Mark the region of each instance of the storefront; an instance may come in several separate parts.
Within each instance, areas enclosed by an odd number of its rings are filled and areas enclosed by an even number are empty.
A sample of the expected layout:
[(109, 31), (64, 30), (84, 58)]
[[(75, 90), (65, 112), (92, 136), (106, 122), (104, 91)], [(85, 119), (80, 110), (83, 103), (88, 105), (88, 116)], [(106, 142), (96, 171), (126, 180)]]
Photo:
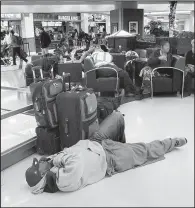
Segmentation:
[(4, 14), (6, 13), (2, 14), (1, 12), (1, 31), (7, 31), (14, 30), (15, 33), (21, 36), (21, 21), (22, 15), (20, 13), (16, 14)]
[(76, 28), (79, 33), (81, 26), (81, 17), (80, 13), (57, 13), (49, 14), (43, 13), (45, 14), (34, 13), (36, 14), (33, 14), (34, 23), (35, 39), (36, 48), (36, 52), (41, 52), (40, 43), (38, 28), (42, 27), (44, 28), (46, 32), (48, 32), (52, 41), (49, 48), (54, 49), (56, 45), (57, 44), (58, 44), (62, 37), (71, 33), (72, 33)]
[(98, 14), (89, 14), (88, 19), (88, 27), (89, 31), (92, 31), (97, 34), (98, 33), (102, 33), (104, 28), (106, 29), (106, 15)]

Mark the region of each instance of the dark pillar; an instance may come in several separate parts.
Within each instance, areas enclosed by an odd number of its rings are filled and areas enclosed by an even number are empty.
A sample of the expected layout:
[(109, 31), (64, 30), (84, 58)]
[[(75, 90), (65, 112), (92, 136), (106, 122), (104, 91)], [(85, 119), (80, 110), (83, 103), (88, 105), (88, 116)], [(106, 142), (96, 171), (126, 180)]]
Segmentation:
[(144, 13), (143, 9), (137, 9), (137, 2), (135, 1), (126, 1), (124, 2), (116, 2), (115, 5), (115, 10), (110, 11), (111, 32), (112, 34), (114, 26), (115, 27), (118, 26), (117, 30), (122, 30), (122, 29), (128, 32), (129, 32), (129, 22), (135, 22), (138, 27), (138, 34), (143, 35), (144, 27)]

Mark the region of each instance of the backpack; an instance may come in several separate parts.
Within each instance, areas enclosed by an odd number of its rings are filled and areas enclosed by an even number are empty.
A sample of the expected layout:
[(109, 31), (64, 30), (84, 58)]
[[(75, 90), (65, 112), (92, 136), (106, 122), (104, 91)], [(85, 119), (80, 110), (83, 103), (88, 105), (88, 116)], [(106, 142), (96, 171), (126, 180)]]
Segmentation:
[(20, 46), (21, 45), (23, 45), (23, 41), (22, 37), (18, 36), (16, 36), (17, 40), (17, 44)]
[(98, 97), (97, 99), (98, 103), (97, 108), (97, 115), (99, 123), (100, 123), (107, 117), (111, 114), (112, 114), (114, 110), (118, 110), (116, 109), (120, 106), (121, 102), (121, 98), (120, 96), (118, 97)]

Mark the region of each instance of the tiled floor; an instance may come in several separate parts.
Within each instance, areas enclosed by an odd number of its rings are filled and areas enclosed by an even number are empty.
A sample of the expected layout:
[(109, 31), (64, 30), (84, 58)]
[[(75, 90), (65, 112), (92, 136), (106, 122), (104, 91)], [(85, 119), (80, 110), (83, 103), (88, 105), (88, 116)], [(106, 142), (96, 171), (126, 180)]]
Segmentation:
[[(26, 84), (24, 76), (25, 68), (26, 64), (24, 61), (23, 64), (22, 70), (20, 69), (19, 71), (19, 59), (17, 59), (17, 65), (13, 66), (12, 65), (8, 66), (1, 65), (1, 86), (8, 87), (12, 87), (16, 88), (25, 87), (26, 85)], [(30, 63), (31, 58), (32, 57), (27, 57), (27, 58)]]
[(2, 71), (1, 74), (1, 86), (6, 87), (19, 88), (24, 87), (26, 86), (26, 82), (24, 76), (24, 71), (22, 70), (16, 69), (14, 70), (10, 70)]
[(21, 108), (25, 107), (32, 104), (30, 91), (28, 90), (30, 89), (26, 88), (22, 90), (17, 90), (1, 89), (1, 109), (6, 110), (11, 110), (11, 111), (20, 109)]
[(32, 116), (20, 114), (13, 116), (5, 119), (1, 121), (1, 153), (9, 149), (26, 141), (34, 137), (35, 135), (35, 129), (37, 125), (34, 117)]
[(123, 105), (119, 109), (125, 114), (126, 128), (126, 135), (128, 142), (149, 142), (155, 139), (163, 139), (168, 136), (185, 136), (188, 140), (188, 144), (184, 147), (176, 150), (166, 155), (166, 159), (157, 163), (131, 170), (125, 172), (103, 180), (98, 183), (94, 184), (76, 192), (67, 194), (59, 192), (54, 194), (45, 193), (38, 195), (32, 195), (25, 181), (25, 170), (31, 165), (33, 156), (32, 156), (9, 168), (1, 172), (1, 206), (35, 206), (39, 207), (42, 206), (49, 207), (53, 206), (58, 207), (82, 206), (86, 207), (93, 206), (128, 206), (161, 207), (165, 206), (186, 207), (194, 207), (194, 96), (183, 99), (176, 97), (147, 99), (140, 101), (131, 102)]

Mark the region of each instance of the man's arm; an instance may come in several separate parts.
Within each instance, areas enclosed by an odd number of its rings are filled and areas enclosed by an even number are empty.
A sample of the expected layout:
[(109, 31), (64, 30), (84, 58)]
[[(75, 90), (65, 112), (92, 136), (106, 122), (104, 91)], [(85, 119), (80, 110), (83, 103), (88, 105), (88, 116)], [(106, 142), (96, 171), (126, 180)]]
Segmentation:
[(186, 55), (185, 63), (186, 67), (188, 64), (193, 64), (191, 63), (192, 61), (191, 62), (192, 56), (192, 51), (188, 51)]
[(55, 193), (59, 190), (56, 183), (56, 174), (50, 171), (46, 174), (46, 185), (44, 189), (44, 192), (53, 193)]
[(93, 53), (95, 49), (96, 48), (90, 48), (89, 50), (84, 53), (83, 54), (80, 59), (79, 61), (82, 63), (86, 57)]
[(59, 170), (57, 174), (57, 186), (61, 188), (59, 189), (65, 192), (69, 192), (78, 190), (81, 187), (82, 183), (82, 178), (84, 169), (81, 156), (77, 153), (73, 152), (71, 149), (67, 149), (66, 152), (63, 153), (58, 155), (54, 158), (53, 163), (55, 167), (59, 168)]

